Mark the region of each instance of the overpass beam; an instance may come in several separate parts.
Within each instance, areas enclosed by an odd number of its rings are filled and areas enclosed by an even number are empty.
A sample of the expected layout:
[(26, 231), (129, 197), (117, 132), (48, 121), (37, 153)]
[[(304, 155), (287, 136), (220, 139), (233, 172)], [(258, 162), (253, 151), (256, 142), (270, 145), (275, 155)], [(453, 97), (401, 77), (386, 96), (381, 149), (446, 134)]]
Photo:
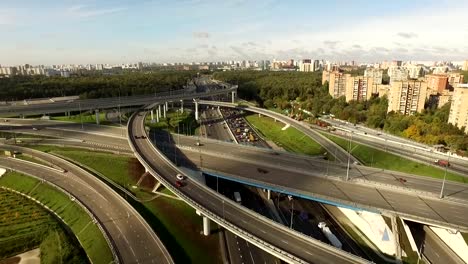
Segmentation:
[(95, 112), (95, 117), (97, 126), (98, 125), (100, 125), (99, 114), (99, 109), (96, 109)]
[(398, 261), (395, 263), (402, 263), (402, 251), (400, 241), (400, 239), (397, 221), (397, 215), (393, 214), (391, 217), (392, 231), (394, 237), (396, 261)]
[(210, 234), (210, 219), (208, 217), (204, 216), (203, 217), (203, 233), (205, 236), (209, 236)]

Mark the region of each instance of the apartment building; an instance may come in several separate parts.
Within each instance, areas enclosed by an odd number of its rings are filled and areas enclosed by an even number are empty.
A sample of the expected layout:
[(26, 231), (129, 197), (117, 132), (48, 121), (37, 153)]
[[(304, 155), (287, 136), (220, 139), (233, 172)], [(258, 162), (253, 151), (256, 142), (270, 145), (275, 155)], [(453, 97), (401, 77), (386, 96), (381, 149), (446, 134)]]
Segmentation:
[(390, 83), (394, 82), (395, 81), (406, 81), (408, 78), (408, 74), (407, 70), (402, 67), (398, 66), (392, 66), (388, 68), (388, 74), (390, 78)]
[(433, 95), (442, 94), (444, 90), (448, 88), (448, 81), (449, 77), (447, 75), (441, 74), (428, 74), (430, 75), (426, 75), (426, 77), (427, 87), (429, 91), (428, 96)]
[(468, 133), (468, 84), (460, 84), (455, 87), (451, 102), (451, 106), (449, 115), (448, 122), (460, 128), (464, 128), (465, 133)]
[(463, 64), (462, 69), (464, 71), (468, 71), (468, 60), (465, 60)]
[(350, 77), (346, 78), (346, 84), (345, 91), (346, 101), (350, 101), (352, 100), (359, 101), (363, 101), (368, 100), (371, 98), (373, 89), (373, 78), (369, 77), (360, 76), (356, 76), (354, 77)]
[(388, 112), (394, 111), (406, 115), (411, 115), (415, 113), (423, 110), (426, 98), (427, 90), (427, 84), (425, 81), (413, 80), (407, 81), (395, 81), (391, 83), (391, 87), (389, 93), (389, 99)]
[(374, 85), (378, 85), (382, 84), (383, 72), (384, 71), (379, 69), (373, 68), (367, 68), (364, 72), (364, 77), (368, 77), (373, 78), (373, 83)]
[(346, 84), (347, 78), (350, 78), (351, 76), (350, 74), (346, 74), (338, 72), (330, 72), (328, 77), (329, 81), (329, 91), (330, 95), (334, 98), (338, 98), (342, 96), (346, 96)]
[(459, 84), (463, 84), (464, 80), (464, 76), (460, 73), (450, 73), (448, 76), (448, 80), (449, 86), (453, 87), (457, 87)]

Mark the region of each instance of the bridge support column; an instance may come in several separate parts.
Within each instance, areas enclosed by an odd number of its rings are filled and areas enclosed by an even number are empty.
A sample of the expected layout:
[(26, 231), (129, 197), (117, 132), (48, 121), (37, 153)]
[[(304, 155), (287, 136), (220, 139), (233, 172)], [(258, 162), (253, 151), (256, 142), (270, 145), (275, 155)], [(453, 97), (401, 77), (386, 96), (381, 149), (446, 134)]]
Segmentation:
[(198, 105), (198, 101), (195, 100), (194, 102), (195, 104), (195, 120), (197, 120), (198, 122), (199, 118)]
[(167, 112), (169, 108), (168, 106), (168, 102), (166, 100), (165, 104), (166, 110)]
[(210, 219), (208, 217), (204, 216), (203, 217), (203, 233), (205, 236), (209, 236), (210, 234)]
[(165, 119), (166, 117), (167, 105), (167, 101), (163, 106), (163, 115)]
[(402, 263), (402, 251), (400, 243), (398, 227), (397, 223), (398, 219), (396, 215), (393, 214), (391, 217), (392, 231), (394, 239), (396, 256), (396, 263)]
[(151, 122), (154, 122), (154, 110), (152, 109), (150, 113), (151, 113)]
[(99, 114), (99, 109), (96, 109), (95, 112), (95, 117), (97, 126), (98, 125), (100, 125)]
[(267, 189), (267, 199), (270, 200), (271, 200), (271, 190)]
[(156, 122), (160, 123), (159, 122), (160, 116), (160, 109), (156, 109)]
[(232, 103), (235, 103), (236, 95), (236, 91), (232, 91), (231, 93), (232, 97)]
[(183, 100), (180, 100), (180, 112), (183, 113), (184, 111), (184, 109), (183, 106), (184, 108), (183, 104)]

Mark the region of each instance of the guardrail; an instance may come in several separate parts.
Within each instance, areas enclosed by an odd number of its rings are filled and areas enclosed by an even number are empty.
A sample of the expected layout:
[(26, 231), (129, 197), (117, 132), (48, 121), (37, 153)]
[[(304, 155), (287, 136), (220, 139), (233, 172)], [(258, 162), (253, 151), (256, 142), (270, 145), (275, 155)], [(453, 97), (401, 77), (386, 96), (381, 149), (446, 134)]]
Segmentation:
[[(224, 219), (208, 210), (184, 194), (176, 188), (155, 171), (152, 168), (138, 152), (135, 148), (131, 128), (127, 129), (130, 146), (139, 160), (140, 160), (147, 169), (151, 171), (154, 176), (159, 176), (158, 179), (169, 189), (192, 207), (213, 221), (223, 226), (230, 231), (249, 241), (253, 244), (258, 246), (270, 253), (286, 261), (293, 263), (308, 263), (288, 252), (286, 252), (232, 224)], [(358, 263), (364, 263), (368, 261), (344, 251), (338, 249), (330, 245), (321, 242), (294, 230), (289, 229), (261, 215), (242, 207), (230, 200), (226, 199), (225, 202), (254, 217), (258, 218), (276, 228), (293, 234), (327, 251), (333, 252), (333, 254), (341, 256), (351, 262)], [(177, 172), (182, 173), (173, 163), (150, 142), (149, 137), (146, 138), (147, 142), (166, 163)], [(200, 187), (218, 197), (224, 201), (223, 197), (216, 193), (212, 190), (196, 181), (191, 181)], [(130, 117), (128, 124), (128, 126), (131, 126), (135, 117), (139, 113), (137, 112)], [(142, 123), (140, 128), (144, 131), (144, 123)], [(143, 118), (147, 115), (145, 114)]]
[[(92, 212), (84, 203), (80, 201), (80, 199), (59, 186), (51, 182), (45, 180), (41, 178), (26, 172), (20, 171), (7, 166), (3, 166), (13, 171), (16, 171), (25, 174), (38, 180), (43, 181), (55, 188), (64, 193), (69, 197), (73, 197), (75, 202), (86, 212), (97, 225), (100, 230), (110, 249), (114, 259), (114, 263), (119, 264), (120, 262), (120, 256), (116, 250), (114, 242), (111, 240), (102, 224), (96, 216)], [(46, 205), (41, 202), (35, 198), (28, 195), (12, 189), (7, 187), (0, 186), (0, 188), (8, 189), (32, 200), (39, 204), (51, 212), (59, 218), (65, 225), (69, 226), (63, 218), (58, 214)], [(79, 242), (84, 249), (83, 245), (75, 233), (75, 236)], [(87, 253), (86, 254), (92, 264), (92, 261)], [(47, 167), (48, 170), (52, 168)]]

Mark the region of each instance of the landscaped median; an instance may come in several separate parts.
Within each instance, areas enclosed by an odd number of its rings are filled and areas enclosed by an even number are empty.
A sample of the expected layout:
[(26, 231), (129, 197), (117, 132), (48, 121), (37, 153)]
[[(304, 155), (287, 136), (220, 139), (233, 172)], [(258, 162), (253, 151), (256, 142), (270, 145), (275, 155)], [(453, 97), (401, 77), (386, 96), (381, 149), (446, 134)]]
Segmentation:
[[(351, 154), (367, 166), (384, 169), (402, 172), (422, 176), (427, 176), (440, 179), (444, 179), (445, 170), (410, 160), (391, 153), (354, 142), (351, 142)], [(350, 140), (325, 133), (321, 133), (325, 136), (337, 144), (344, 149), (348, 151)], [(455, 173), (447, 172), (445, 179), (458, 182), (468, 183), (468, 178), (467, 178)]]
[(280, 122), (275, 122), (272, 118), (263, 116), (259, 117), (258, 115), (249, 115), (245, 118), (252, 126), (268, 140), (272, 140), (275, 144), (283, 148), (288, 151), (301, 154), (312, 155), (319, 155), (324, 153), (325, 151), (320, 145), (308, 136), (293, 127), (289, 127), (283, 131), (284, 124)]
[[(15, 191), (29, 198), (34, 200), (58, 216), (70, 229), (74, 234), (85, 251), (92, 263), (109, 263), (113, 261), (113, 256), (108, 244), (101, 231), (91, 216), (72, 198), (57, 188), (38, 179), (13, 172), (9, 172), (0, 178), (0, 186), (11, 191)], [(75, 263), (80, 263), (80, 261), (76, 261)]]
[[(152, 188), (142, 188), (136, 186), (139, 178), (144, 172), (144, 168), (140, 164), (134, 157), (125, 156), (108, 153), (72, 148), (65, 148), (53, 146), (31, 146), (32, 148), (52, 154), (58, 154), (62, 157), (64, 157), (80, 166), (85, 166), (100, 173), (101, 175), (106, 177), (109, 181), (104, 181), (125, 198), (145, 219), (152, 228), (168, 250), (176, 263), (220, 263), (218, 251), (219, 247), (217, 235), (206, 237), (200, 234), (202, 227), (202, 218), (195, 214), (195, 210), (181, 200), (158, 195), (150, 192)], [(127, 189), (138, 197), (149, 201), (141, 202), (134, 200), (107, 182), (111, 181)], [(159, 191), (170, 194), (167, 189), (159, 189)], [(148, 197), (153, 197), (156, 199), (148, 199)], [(216, 226), (212, 225), (214, 230)]]

